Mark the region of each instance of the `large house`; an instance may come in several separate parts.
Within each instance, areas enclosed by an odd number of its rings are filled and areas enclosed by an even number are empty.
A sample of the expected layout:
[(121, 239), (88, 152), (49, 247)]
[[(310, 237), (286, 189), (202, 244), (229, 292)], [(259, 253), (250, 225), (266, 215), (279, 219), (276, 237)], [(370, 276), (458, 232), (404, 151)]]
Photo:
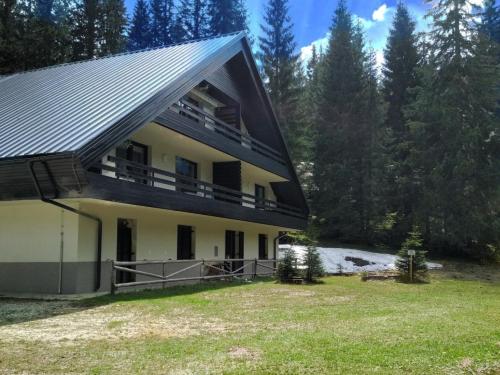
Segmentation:
[[(276, 238), (283, 232), (305, 228), (308, 208), (244, 32), (58, 66), (0, 77), (0, 293), (84, 293), (110, 290), (110, 261), (227, 259), (272, 259), (276, 257)], [(123, 272), (115, 277), (130, 281), (135, 277)]]

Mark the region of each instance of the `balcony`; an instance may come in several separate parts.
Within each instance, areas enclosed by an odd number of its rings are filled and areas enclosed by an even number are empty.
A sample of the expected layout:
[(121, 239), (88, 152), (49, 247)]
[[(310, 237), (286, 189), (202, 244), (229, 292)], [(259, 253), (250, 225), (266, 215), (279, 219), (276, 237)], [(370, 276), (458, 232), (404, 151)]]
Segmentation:
[(160, 190), (190, 196), (197, 199), (208, 200), (212, 202), (219, 201), (221, 205), (229, 204), (235, 206), (245, 209), (251, 209), (266, 214), (278, 214), (297, 219), (301, 221), (305, 220), (305, 216), (301, 209), (282, 203), (266, 199), (258, 198), (253, 195), (219, 185), (214, 184), (171, 172), (108, 155), (106, 163), (100, 163), (94, 166), (93, 170), (100, 170), (102, 175), (113, 178), (137, 184), (137, 187), (145, 185)]

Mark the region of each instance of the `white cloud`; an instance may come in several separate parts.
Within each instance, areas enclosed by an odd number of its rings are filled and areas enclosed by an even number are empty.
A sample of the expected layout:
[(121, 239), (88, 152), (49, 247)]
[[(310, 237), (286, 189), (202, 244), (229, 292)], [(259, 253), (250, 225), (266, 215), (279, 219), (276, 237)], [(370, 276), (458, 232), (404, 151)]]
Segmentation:
[(327, 48), (330, 35), (330, 32), (327, 32), (325, 36), (322, 38), (318, 39), (314, 41), (308, 45), (301, 48), (300, 53), (300, 59), (304, 64), (308, 62), (312, 56), (312, 52), (313, 46), (314, 45), (318, 54), (322, 49), (323, 53)]
[(380, 21), (378, 22), (384, 21), (385, 17), (386, 12), (387, 14), (388, 9), (387, 5), (384, 3), (372, 13), (372, 19), (375, 21)]

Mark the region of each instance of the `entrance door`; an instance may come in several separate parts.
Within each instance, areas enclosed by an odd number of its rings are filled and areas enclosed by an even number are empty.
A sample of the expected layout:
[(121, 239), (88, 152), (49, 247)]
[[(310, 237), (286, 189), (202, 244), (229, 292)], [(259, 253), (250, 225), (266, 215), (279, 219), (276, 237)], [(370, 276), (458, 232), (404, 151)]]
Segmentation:
[[(239, 232), (227, 230), (226, 232), (225, 249), (225, 259), (244, 259), (244, 232)], [(244, 261), (234, 261), (230, 263), (232, 270), (236, 270), (244, 265)], [(237, 272), (242, 274), (243, 269)]]
[(259, 234), (258, 238), (259, 254), (259, 259), (268, 259), (268, 246), (267, 235), (263, 234)]
[[(133, 261), (135, 257), (134, 253), (133, 248), (132, 238), (133, 226), (130, 220), (124, 219), (118, 219), (117, 226), (117, 252), (116, 261)], [(135, 274), (128, 272), (121, 271), (117, 271), (116, 278), (118, 283), (132, 282), (135, 281)]]
[(189, 226), (182, 225), (178, 225), (178, 229), (177, 234), (178, 234), (177, 243), (177, 259), (180, 260), (194, 259), (193, 242), (193, 234), (194, 232), (193, 227)]

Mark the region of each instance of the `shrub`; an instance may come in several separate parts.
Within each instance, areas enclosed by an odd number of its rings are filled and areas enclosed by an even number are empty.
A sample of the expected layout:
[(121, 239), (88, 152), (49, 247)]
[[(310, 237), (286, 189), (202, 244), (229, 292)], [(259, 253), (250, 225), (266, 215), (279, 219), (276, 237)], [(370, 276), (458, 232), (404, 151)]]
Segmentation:
[[(401, 248), (397, 255), (398, 259), (396, 262), (396, 266), (399, 272), (399, 277), (402, 282), (423, 282), (428, 280), (428, 270), (425, 257), (425, 252), (422, 248), (422, 243), (423, 241), (418, 227), (415, 226), (406, 239), (402, 244)], [(412, 258), (408, 254), (408, 250), (415, 250), (415, 254)], [(412, 260), (412, 275), (410, 275), (410, 257)]]
[(285, 251), (283, 257), (278, 264), (277, 273), (278, 279), (282, 282), (287, 282), (298, 275), (298, 271), (296, 267), (297, 262), (297, 258), (294, 250), (291, 248)]
[(314, 282), (319, 277), (324, 276), (324, 271), (323, 264), (316, 247), (312, 245), (307, 247), (307, 251), (306, 251), (304, 259), (304, 263), (303, 263), (305, 267), (304, 272), (304, 279), (308, 282)]

